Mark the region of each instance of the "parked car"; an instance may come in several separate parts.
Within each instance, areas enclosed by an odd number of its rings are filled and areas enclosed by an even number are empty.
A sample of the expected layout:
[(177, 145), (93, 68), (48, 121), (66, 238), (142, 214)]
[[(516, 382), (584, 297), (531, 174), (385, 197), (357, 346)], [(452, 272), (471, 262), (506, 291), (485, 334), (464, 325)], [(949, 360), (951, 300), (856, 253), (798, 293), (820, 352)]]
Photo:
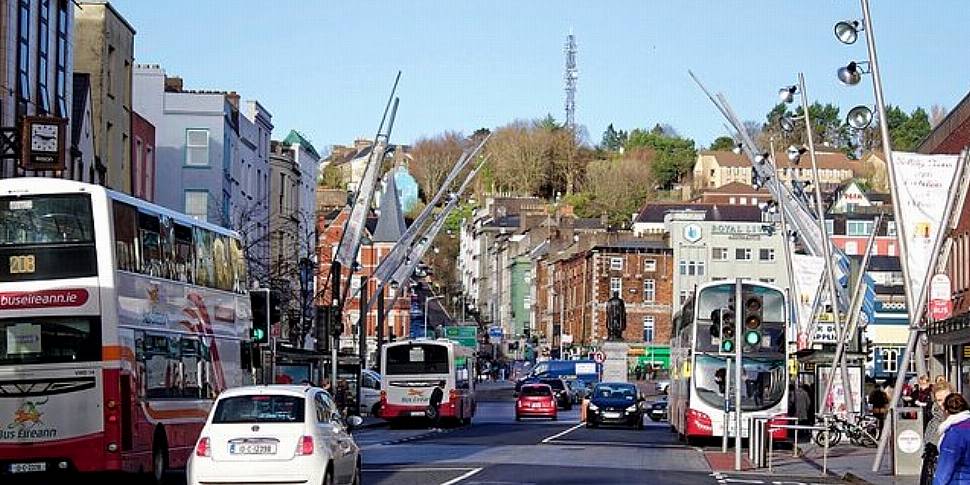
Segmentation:
[(524, 417), (544, 417), (554, 420), (558, 420), (556, 398), (552, 389), (548, 384), (529, 384), (521, 387), (516, 403), (515, 415), (516, 421), (520, 421)]
[(218, 482), (249, 482), (256, 476), (262, 481), (283, 483), (348, 484), (360, 482), (361, 466), (360, 451), (351, 434), (351, 430), (363, 422), (359, 415), (343, 419), (330, 395), (321, 388), (284, 385), (234, 387), (221, 393), (214, 404), (187, 464), (186, 472), (188, 485)]
[(368, 414), (372, 416), (379, 417), (380, 407), (381, 378), (380, 373), (370, 370), (362, 370), (362, 377), (360, 415)]
[(571, 379), (567, 379), (566, 382), (571, 392), (574, 404), (581, 403), (584, 398), (589, 395), (592, 389), (592, 384), (582, 379), (576, 378)]
[(570, 410), (572, 407), (572, 398), (564, 380), (559, 378), (543, 378), (537, 382), (550, 386), (556, 398), (557, 403), (559, 407), (565, 410)]
[(669, 419), (668, 412), (668, 396), (664, 396), (650, 404), (648, 414), (651, 420), (657, 422)]
[(587, 427), (596, 427), (602, 424), (613, 424), (630, 426), (636, 429), (642, 429), (644, 412), (643, 407), (644, 399), (635, 386), (630, 383), (598, 383), (593, 389), (592, 396), (587, 407), (586, 422)]
[(662, 379), (664, 380), (659, 380), (655, 382), (655, 390), (663, 394), (668, 394), (670, 383), (670, 379)]

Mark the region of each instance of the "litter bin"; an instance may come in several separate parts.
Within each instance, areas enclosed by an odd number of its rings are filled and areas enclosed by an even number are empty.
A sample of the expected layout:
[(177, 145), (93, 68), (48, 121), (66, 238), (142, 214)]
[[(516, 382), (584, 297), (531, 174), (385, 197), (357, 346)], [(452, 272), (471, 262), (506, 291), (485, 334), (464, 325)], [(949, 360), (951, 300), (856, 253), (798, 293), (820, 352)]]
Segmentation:
[(921, 409), (913, 407), (895, 408), (892, 413), (893, 435), (893, 453), (894, 475), (899, 476), (916, 476), (920, 475), (924, 445), (923, 432), (923, 423)]

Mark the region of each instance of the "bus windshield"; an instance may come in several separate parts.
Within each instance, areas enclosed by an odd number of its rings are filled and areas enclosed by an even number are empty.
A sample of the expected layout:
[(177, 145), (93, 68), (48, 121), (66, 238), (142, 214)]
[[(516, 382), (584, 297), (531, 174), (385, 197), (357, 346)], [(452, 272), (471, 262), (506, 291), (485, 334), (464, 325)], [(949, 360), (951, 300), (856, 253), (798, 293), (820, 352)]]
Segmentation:
[(66, 195), (53, 195), (18, 197), (0, 197), (0, 246), (46, 244), (81, 243), (92, 243), (94, 239), (92, 213), (90, 196), (83, 194), (70, 194)]
[(386, 360), (385, 375), (439, 374), (449, 374), (449, 363), (448, 348), (443, 345), (423, 343), (414, 343), (416, 344), (392, 346), (386, 348)]
[(101, 360), (101, 346), (100, 325), (97, 319), (87, 318), (34, 317), (0, 320), (0, 365), (14, 365), (81, 362)]
[[(783, 399), (786, 383), (786, 368), (784, 359), (764, 359), (743, 357), (743, 365), (741, 394), (742, 398), (742, 411), (756, 411), (770, 408), (778, 404)], [(692, 376), (697, 394), (706, 404), (719, 408), (723, 407), (726, 384), (734, 380), (734, 368), (728, 376), (725, 358), (711, 355), (697, 354)]]

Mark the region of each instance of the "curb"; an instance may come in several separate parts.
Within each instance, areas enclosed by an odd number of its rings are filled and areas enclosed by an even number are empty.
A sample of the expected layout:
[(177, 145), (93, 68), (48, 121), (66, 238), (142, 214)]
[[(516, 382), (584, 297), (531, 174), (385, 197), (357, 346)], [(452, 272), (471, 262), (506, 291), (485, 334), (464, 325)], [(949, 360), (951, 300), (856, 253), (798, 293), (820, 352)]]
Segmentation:
[(847, 472), (842, 475), (842, 480), (847, 482), (851, 484), (862, 485), (876, 485), (871, 482), (860, 477), (851, 472)]

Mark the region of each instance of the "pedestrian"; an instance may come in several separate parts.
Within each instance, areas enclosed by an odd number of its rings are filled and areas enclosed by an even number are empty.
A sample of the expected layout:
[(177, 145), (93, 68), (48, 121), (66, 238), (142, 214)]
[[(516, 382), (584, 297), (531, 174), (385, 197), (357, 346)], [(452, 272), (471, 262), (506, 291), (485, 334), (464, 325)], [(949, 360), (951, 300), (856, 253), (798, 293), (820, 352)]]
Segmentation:
[(798, 418), (798, 424), (803, 425), (809, 425), (813, 424), (810, 419), (811, 403), (811, 397), (803, 386), (794, 386), (795, 398), (796, 417)]
[(879, 422), (880, 429), (882, 429), (883, 424), (888, 410), (889, 400), (885, 391), (877, 385), (870, 393), (868, 397), (868, 403), (871, 409), (872, 414), (876, 417)]
[(913, 399), (911, 403), (922, 410), (923, 423), (924, 427), (932, 417), (931, 408), (934, 401), (934, 389), (930, 382), (929, 375), (920, 376), (912, 393)]
[(347, 414), (347, 404), (349, 389), (346, 379), (339, 379), (334, 394), (334, 400), (339, 410), (345, 415)]
[(943, 407), (945, 399), (951, 392), (950, 384), (937, 381), (934, 385), (934, 401), (930, 406), (929, 414), (932, 416), (924, 430), (924, 451), (922, 457), (923, 458), (920, 477), (920, 485), (931, 485), (935, 471), (939, 454), (939, 428), (946, 417)]
[(944, 400), (943, 408), (947, 417), (940, 425), (939, 430), (941, 435), (939, 448), (940, 452), (934, 476), (933, 485), (953, 485), (970, 483), (970, 406), (962, 395), (957, 393), (951, 393)]
[(439, 381), (433, 389), (429, 400), (429, 404), (426, 410), (426, 415), (431, 421), (431, 431), (441, 431), (440, 426), (440, 407), (444, 393), (443, 388), (445, 384), (443, 381)]

